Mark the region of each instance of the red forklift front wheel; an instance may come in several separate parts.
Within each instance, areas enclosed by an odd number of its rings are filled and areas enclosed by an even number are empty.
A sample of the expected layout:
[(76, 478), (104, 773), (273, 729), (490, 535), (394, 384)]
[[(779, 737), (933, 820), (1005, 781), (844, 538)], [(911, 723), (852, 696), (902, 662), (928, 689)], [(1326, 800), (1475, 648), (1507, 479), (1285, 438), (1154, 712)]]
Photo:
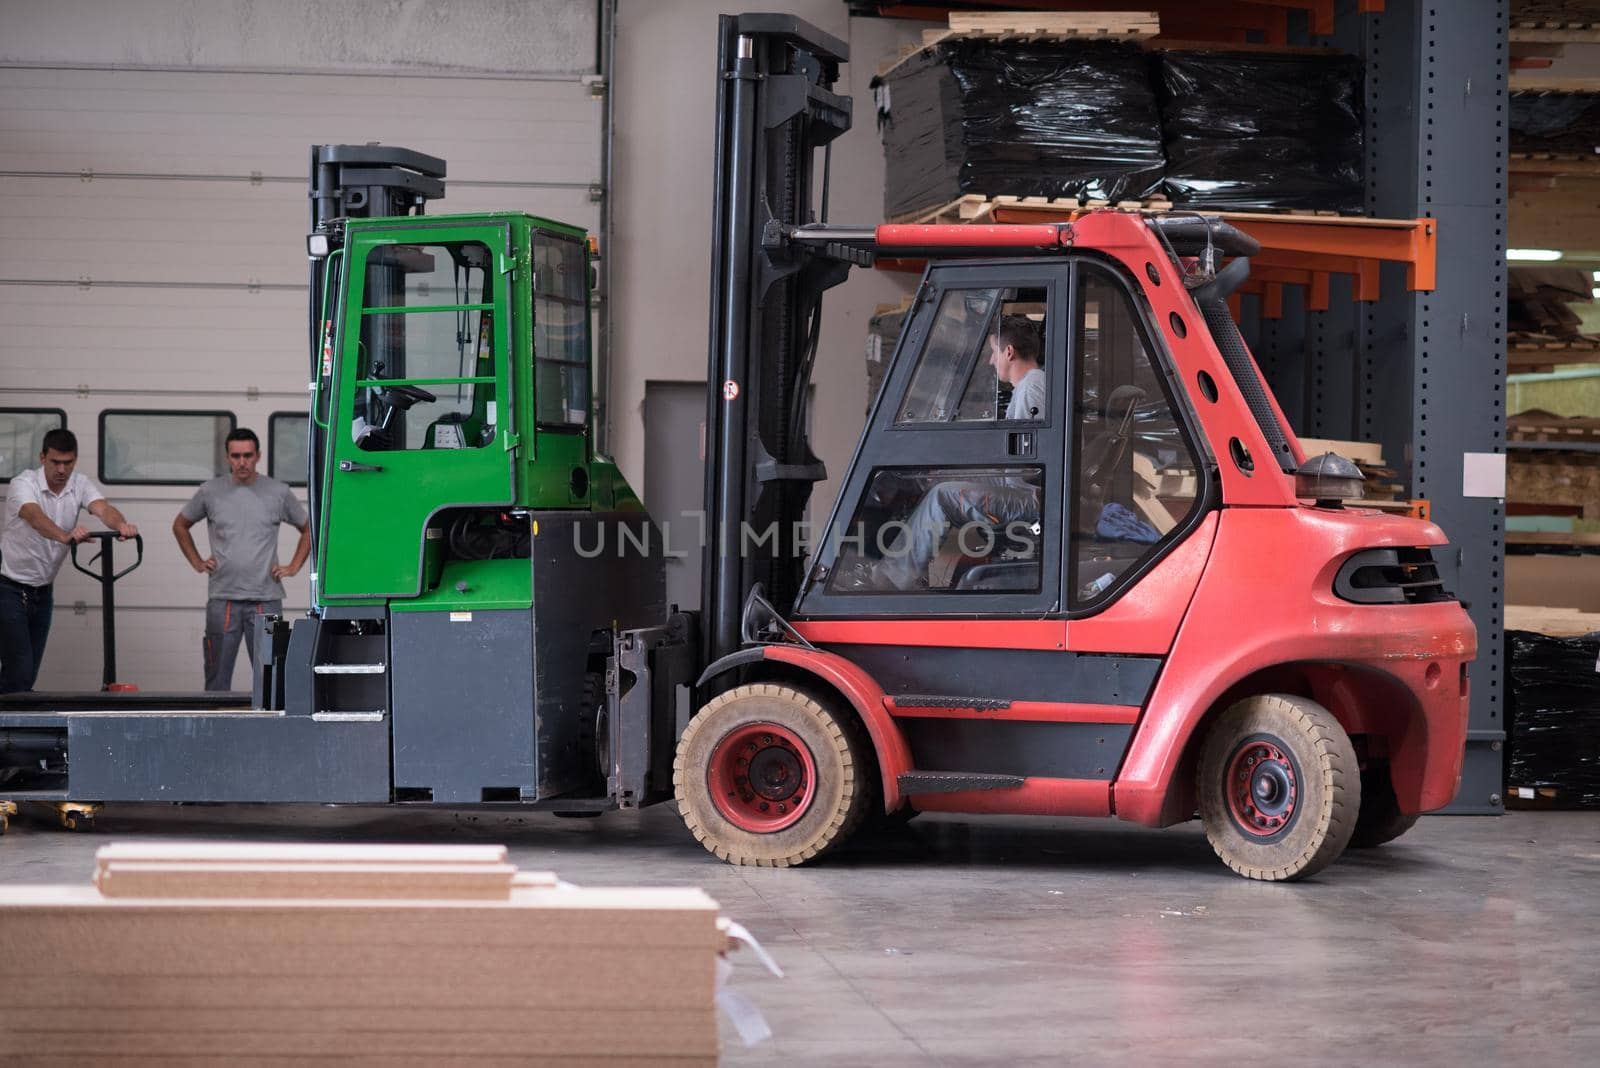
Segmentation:
[(807, 863), (847, 840), (865, 817), (870, 801), (879, 795), (868, 777), (876, 763), (864, 731), (840, 705), (786, 684), (759, 682), (738, 686), (711, 699), (692, 718), (680, 738), (674, 763), (673, 789), (686, 826), (711, 853), (733, 864), (784, 867)]
[(771, 833), (794, 825), (808, 809), (816, 792), (816, 767), (811, 752), (797, 735), (777, 723), (754, 722), (736, 727), (719, 740), (712, 753), (707, 773), (709, 794), (718, 812), (739, 829), (753, 833)]

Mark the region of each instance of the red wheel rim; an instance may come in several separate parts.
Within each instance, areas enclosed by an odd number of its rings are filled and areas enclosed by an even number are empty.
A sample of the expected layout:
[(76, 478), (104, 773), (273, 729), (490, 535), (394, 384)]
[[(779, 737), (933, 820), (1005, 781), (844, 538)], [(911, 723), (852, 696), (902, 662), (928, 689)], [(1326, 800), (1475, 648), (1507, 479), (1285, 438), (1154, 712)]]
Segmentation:
[(1298, 781), (1294, 764), (1286, 750), (1274, 739), (1257, 737), (1246, 740), (1237, 747), (1228, 763), (1224, 780), (1224, 789), (1229, 812), (1238, 828), (1251, 836), (1263, 838), (1274, 836), (1287, 828), (1293, 819), (1299, 798)]
[(808, 811), (816, 790), (815, 764), (811, 752), (793, 731), (770, 722), (756, 722), (733, 728), (718, 742), (711, 755), (707, 779), (712, 802), (722, 816), (742, 830), (754, 833), (773, 833), (793, 825)]

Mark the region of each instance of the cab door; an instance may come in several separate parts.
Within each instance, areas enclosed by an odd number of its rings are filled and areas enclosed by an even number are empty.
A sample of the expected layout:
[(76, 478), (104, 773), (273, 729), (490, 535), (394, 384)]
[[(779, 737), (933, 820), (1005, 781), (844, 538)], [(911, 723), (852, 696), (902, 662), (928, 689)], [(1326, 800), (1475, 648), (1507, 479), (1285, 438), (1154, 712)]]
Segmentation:
[(422, 562), (428, 521), (442, 508), (508, 504), (515, 500), (513, 454), (518, 444), (512, 416), (510, 293), (513, 263), (510, 228), (502, 225), (422, 225), (355, 231), (348, 246), (349, 282), (329, 425), (319, 575), (321, 598), (415, 597), (421, 590)]
[[(1036, 616), (1061, 610), (1061, 527), (1068, 435), (1064, 427), (1070, 287), (1067, 262), (934, 267), (925, 279), (890, 377), (880, 396), (821, 544), (798, 610), (805, 617)], [(995, 351), (1031, 349), (1044, 382), (1022, 381), (1018, 364), (997, 368)], [(1011, 403), (1017, 390), (1025, 391), (1029, 404)]]

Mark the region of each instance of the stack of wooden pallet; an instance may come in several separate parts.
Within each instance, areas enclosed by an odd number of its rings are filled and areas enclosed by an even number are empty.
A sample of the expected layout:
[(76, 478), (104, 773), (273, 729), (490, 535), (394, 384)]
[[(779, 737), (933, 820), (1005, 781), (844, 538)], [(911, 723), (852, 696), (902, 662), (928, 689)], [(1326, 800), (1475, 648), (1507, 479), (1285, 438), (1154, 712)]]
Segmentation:
[(135, 1056), (150, 1064), (240, 1063), (440, 1064), (452, 1063), (712, 1065), (717, 1060), (716, 967), (728, 941), (715, 902), (698, 889), (575, 888), (546, 873), (518, 873), (500, 847), (112, 845), (100, 851), (94, 887), (0, 886), (0, 974), (7, 977), (0, 1009), (0, 1062), (87, 1065)]
[(1540, 447), (1509, 449), (1506, 501), (1510, 515), (1531, 515), (1566, 518), (1564, 530), (1573, 530), (1571, 519), (1600, 520), (1600, 419), (1559, 416), (1536, 408), (1507, 418), (1507, 440)]
[(1600, 336), (1584, 332), (1582, 319), (1570, 305), (1591, 303), (1592, 280), (1586, 270), (1558, 267), (1514, 267), (1509, 271), (1507, 336), (1508, 364), (1512, 372), (1548, 371), (1559, 364), (1600, 362)]
[(880, 63), (877, 74), (885, 78), (914, 56), (954, 38), (975, 38), (1004, 43), (1021, 41), (1106, 40), (1138, 42), (1160, 34), (1160, 18), (1156, 11), (1078, 12), (1047, 12), (1030, 10), (1013, 12), (949, 12), (947, 27), (924, 29), (921, 43), (903, 46), (896, 56)]

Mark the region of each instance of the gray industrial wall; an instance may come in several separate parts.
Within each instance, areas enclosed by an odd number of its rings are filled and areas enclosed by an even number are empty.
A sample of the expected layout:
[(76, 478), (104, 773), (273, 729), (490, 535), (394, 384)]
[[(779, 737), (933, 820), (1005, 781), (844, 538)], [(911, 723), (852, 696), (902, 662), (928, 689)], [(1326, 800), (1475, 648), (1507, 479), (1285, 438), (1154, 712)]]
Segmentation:
[[(226, 410), (265, 437), (270, 413), (305, 409), (305, 170), (310, 143), (373, 140), (408, 146), (449, 160), (448, 212), (509, 207), (599, 229), (603, 173), (602, 0), (372, 0), (192, 3), (188, 0), (0, 0), (0, 407), (63, 408), (81, 443), (80, 471), (98, 479), (98, 414), (105, 409)], [(618, 0), (612, 84), (615, 132), (606, 311), (611, 336), (610, 445), (630, 481), (645, 485), (643, 403), (647, 382), (702, 382), (705, 374), (716, 19), (727, 0)], [(170, 520), (192, 486), (108, 485), (106, 491), (147, 534), (146, 564), (118, 585), (120, 675), (148, 690), (197, 690), (205, 580), (188, 569), (169, 536)], [(839, 0), (806, 0), (782, 6), (849, 42), (855, 56), (842, 85), (856, 100), (856, 128), (834, 147), (833, 219), (875, 221), (881, 212), (883, 169), (867, 84), (880, 59), (919, 34), (921, 24), (849, 19)], [(912, 279), (862, 272), (828, 298), (813, 417), (819, 451), (835, 478), (843, 472), (861, 424), (865, 323), (876, 303), (900, 299)], [(93, 689), (100, 679), (98, 588), (68, 569), (58, 583), (56, 620), (39, 685), (43, 689)], [(698, 462), (698, 426), (673, 428), (684, 463)], [(307, 572), (288, 583), (291, 610), (308, 604)], [(825, 516), (836, 483), (819, 485), (813, 513)]]

